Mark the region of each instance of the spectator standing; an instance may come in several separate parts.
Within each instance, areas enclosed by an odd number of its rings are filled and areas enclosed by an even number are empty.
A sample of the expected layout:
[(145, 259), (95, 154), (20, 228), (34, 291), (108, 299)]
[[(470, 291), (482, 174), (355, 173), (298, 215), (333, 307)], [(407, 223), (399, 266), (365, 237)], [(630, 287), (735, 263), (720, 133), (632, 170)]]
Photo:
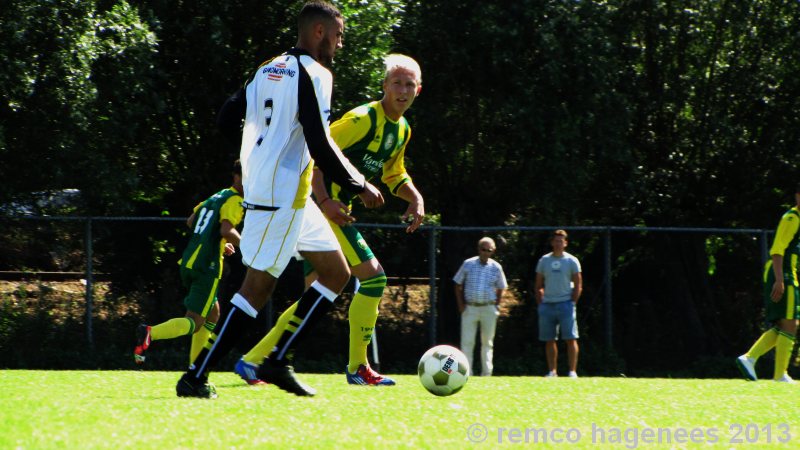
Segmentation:
[(472, 374), (474, 348), (476, 333), (480, 325), (481, 347), (481, 376), (491, 376), (493, 371), (493, 343), (502, 295), (507, 286), (506, 278), (501, 265), (491, 257), (496, 249), (495, 243), (490, 237), (482, 237), (478, 243), (478, 256), (472, 257), (464, 261), (454, 277), (455, 287), (455, 293), (461, 318), (461, 350), (466, 354)]
[(552, 252), (543, 256), (537, 263), (535, 291), (539, 321), (539, 339), (545, 343), (546, 358), (549, 371), (546, 377), (556, 377), (558, 352), (557, 342), (558, 334), (565, 341), (568, 355), (569, 377), (577, 378), (576, 370), (579, 350), (578, 339), (578, 327), (576, 317), (576, 305), (582, 293), (582, 278), (580, 261), (576, 257), (565, 251), (568, 243), (568, 236), (565, 230), (555, 230), (551, 238)]

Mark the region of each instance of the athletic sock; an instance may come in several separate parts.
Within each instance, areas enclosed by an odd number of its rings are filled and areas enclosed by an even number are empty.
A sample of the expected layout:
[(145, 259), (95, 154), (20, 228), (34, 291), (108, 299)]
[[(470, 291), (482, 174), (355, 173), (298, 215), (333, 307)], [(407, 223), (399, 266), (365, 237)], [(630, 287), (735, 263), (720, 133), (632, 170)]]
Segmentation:
[(773, 327), (763, 333), (746, 354), (746, 356), (756, 360), (775, 346), (779, 332), (777, 328)]
[(348, 371), (353, 374), (361, 364), (368, 365), (367, 349), (372, 337), (378, 314), (378, 308), (387, 280), (385, 274), (382, 273), (362, 281), (351, 303), (348, 314), (349, 320), (349, 358)]
[(197, 332), (192, 335), (192, 339), (190, 351), (190, 364), (195, 360), (208, 341), (208, 339), (216, 324), (212, 322), (206, 321), (204, 325)]
[(182, 336), (189, 335), (194, 332), (195, 325), (193, 320), (187, 317), (183, 317), (179, 318), (174, 318), (160, 324), (151, 327), (150, 333), (151, 341), (159, 340), (170, 339)]
[[(255, 321), (254, 317), (245, 312), (236, 305), (232, 305), (228, 313), (215, 330), (216, 338), (211, 346), (206, 345), (200, 352), (186, 373), (198, 379), (202, 379), (206, 377), (208, 372), (238, 343), (243, 335)], [(210, 336), (209, 343), (213, 340), (213, 336)]]
[(787, 371), (790, 357), (795, 341), (795, 336), (782, 331), (780, 331), (777, 338), (775, 354), (774, 379), (776, 380), (782, 377)]
[(330, 310), (337, 295), (316, 281), (315, 281), (298, 301), (296, 309), (281, 332), (277, 343), (268, 357), (272, 362), (279, 362), (291, 360), (291, 351), (313, 327), (313, 325)]
[(243, 356), (243, 360), (252, 364), (260, 365), (264, 359), (275, 347), (284, 329), (288, 323), (290, 318), (293, 317), (297, 308), (299, 301), (297, 301), (281, 314), (276, 323), (264, 338), (261, 339), (248, 353)]

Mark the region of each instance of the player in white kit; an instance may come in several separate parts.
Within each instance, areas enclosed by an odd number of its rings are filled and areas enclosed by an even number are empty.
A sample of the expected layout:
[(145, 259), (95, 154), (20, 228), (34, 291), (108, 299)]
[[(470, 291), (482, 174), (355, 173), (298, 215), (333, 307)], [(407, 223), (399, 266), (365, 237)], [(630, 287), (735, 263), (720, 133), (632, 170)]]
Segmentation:
[[(357, 193), (368, 208), (383, 205), (383, 196), (343, 156), (330, 136), (329, 125), (332, 75), (328, 69), (335, 53), (341, 47), (344, 24), (341, 13), (332, 4), (322, 1), (313, 1), (305, 4), (298, 17), (298, 42), (295, 48), (261, 65), (238, 93), (231, 98), (221, 112), (235, 117), (245, 107), (245, 118), (242, 135), (241, 158), (246, 213), (240, 246), (243, 262), (248, 268), (241, 288), (232, 298), (230, 311), (218, 324), (205, 347), (176, 385), (177, 396), (216, 397), (215, 389), (207, 382), (209, 370), (232, 349), (266, 303), (290, 259), (297, 251), (314, 266), (320, 276), (306, 291), (297, 303), (277, 345), (259, 369), (258, 377), (287, 391), (303, 396), (315, 395), (315, 390), (297, 380), (291, 365), (291, 350), (317, 319), (325, 314), (350, 278), (350, 272), (337, 240), (318, 207), (309, 198), (313, 167), (317, 165), (338, 183)], [(220, 122), (235, 123), (236, 118)]]

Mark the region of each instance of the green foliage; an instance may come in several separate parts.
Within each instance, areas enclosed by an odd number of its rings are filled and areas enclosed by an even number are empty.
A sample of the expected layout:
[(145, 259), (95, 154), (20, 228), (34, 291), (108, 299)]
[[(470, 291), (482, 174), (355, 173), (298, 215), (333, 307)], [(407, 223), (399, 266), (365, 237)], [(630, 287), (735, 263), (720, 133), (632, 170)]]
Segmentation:
[(0, 56), (11, 63), (0, 79), (0, 89), (9, 95), (0, 107), (0, 120), (4, 142), (0, 149), (5, 163), (0, 173), (4, 179), (13, 180), (0, 190), (0, 199), (7, 199), (21, 193), (45, 189), (80, 188), (96, 207), (103, 197), (118, 202), (131, 187), (130, 179), (136, 179), (135, 169), (127, 164), (125, 150), (132, 143), (124, 131), (137, 128), (133, 125), (145, 120), (136, 104), (142, 93), (149, 91), (146, 74), (157, 40), (138, 19), (137, 11), (126, 2), (115, 2), (102, 10), (96, 2), (14, 2), (0, 13)]

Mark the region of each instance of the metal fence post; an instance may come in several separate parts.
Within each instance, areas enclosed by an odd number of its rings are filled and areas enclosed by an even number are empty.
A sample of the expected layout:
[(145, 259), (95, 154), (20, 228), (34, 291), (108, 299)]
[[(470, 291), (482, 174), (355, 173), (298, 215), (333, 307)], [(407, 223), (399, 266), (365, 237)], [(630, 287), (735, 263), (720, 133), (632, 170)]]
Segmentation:
[(768, 244), (768, 237), (767, 230), (762, 230), (760, 238), (761, 254), (761, 261), (763, 267), (770, 258)]
[(604, 243), (604, 285), (605, 283), (604, 304), (605, 334), (605, 343), (608, 350), (613, 349), (613, 341), (612, 330), (613, 326), (612, 293), (612, 277), (611, 254), (611, 227), (606, 228)]
[(86, 264), (86, 273), (85, 277), (86, 285), (86, 324), (87, 340), (90, 348), (94, 349), (93, 332), (93, 325), (92, 321), (93, 313), (93, 256), (92, 233), (92, 217), (87, 217), (85, 225), (85, 242)]
[(429, 273), (430, 278), (429, 283), (429, 297), (430, 305), (429, 328), (429, 343), (431, 347), (437, 344), (437, 297), (436, 282), (437, 278), (436, 265), (436, 245), (437, 227), (431, 226), (428, 245)]

